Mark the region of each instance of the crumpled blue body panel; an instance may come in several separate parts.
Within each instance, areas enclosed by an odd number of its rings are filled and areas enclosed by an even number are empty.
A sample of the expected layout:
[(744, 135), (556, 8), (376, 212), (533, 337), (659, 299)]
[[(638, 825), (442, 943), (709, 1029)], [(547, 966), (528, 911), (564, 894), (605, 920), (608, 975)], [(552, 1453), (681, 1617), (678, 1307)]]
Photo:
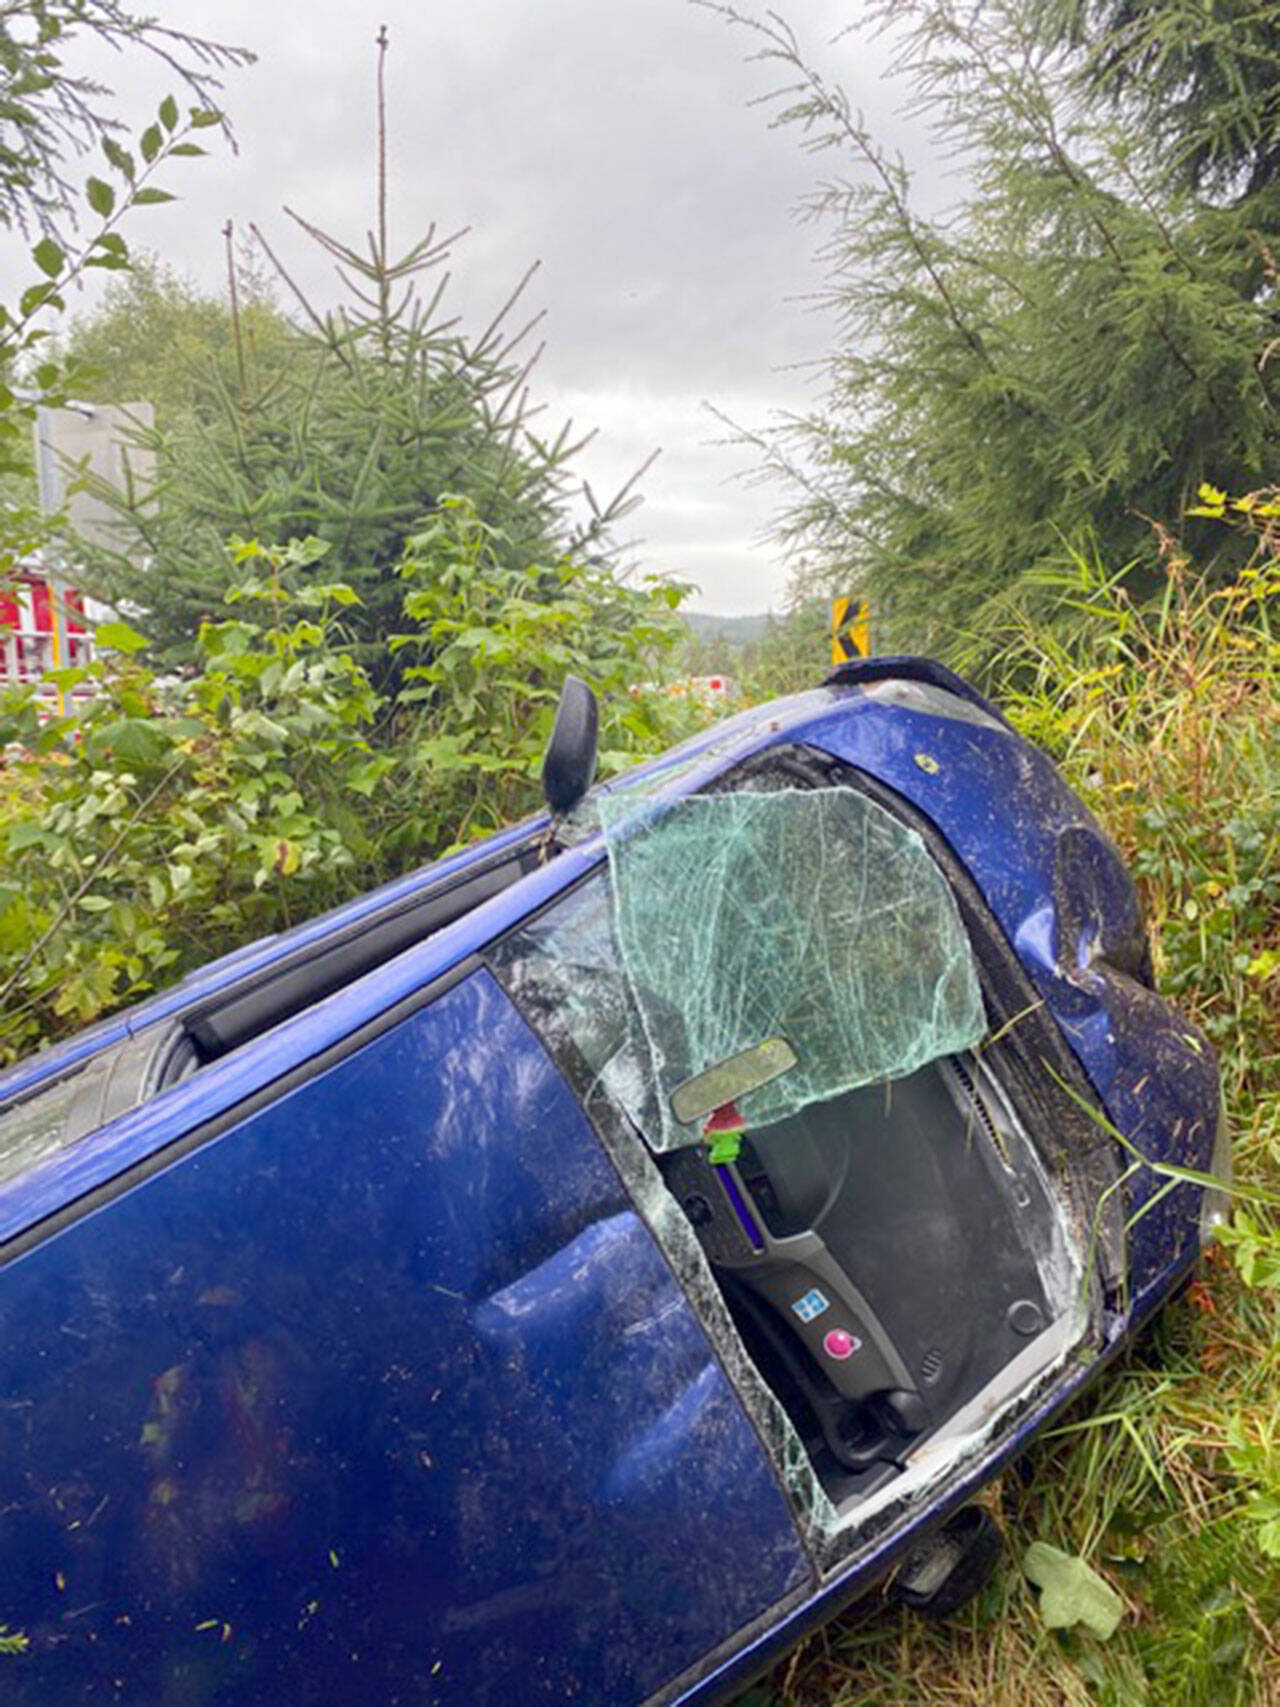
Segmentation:
[(489, 974), (476, 972), (328, 1069), (16, 1260), (0, 1291), (5, 1390), (0, 1406), (0, 1622), (32, 1638), (29, 1654), (0, 1660), (6, 1705), (108, 1701), (174, 1707), (577, 1701), (618, 1706), (643, 1700), (810, 1580), (797, 1532), (761, 1447), (688, 1303), (561, 1077)]
[[(1102, 1098), (1108, 1118), (1136, 1150), (1158, 1162), (1204, 1170), (1210, 1160), (1218, 1102), (1218, 1072), (1212, 1049), (1192, 1024), (1115, 962), (1120, 948), (1142, 934), (1134, 886), (1114, 849), (1047, 756), (1010, 731), (878, 703), (851, 692), (837, 711), (813, 722), (804, 739), (885, 783), (930, 819), (978, 886), (1022, 965)], [(1136, 1304), (1148, 1289), (1167, 1289), (1169, 1269), (1195, 1248), (1199, 1193), (1193, 1186), (1179, 1187), (1146, 1210), (1166, 1181), (1145, 1167), (1129, 1183), (1129, 1279)]]

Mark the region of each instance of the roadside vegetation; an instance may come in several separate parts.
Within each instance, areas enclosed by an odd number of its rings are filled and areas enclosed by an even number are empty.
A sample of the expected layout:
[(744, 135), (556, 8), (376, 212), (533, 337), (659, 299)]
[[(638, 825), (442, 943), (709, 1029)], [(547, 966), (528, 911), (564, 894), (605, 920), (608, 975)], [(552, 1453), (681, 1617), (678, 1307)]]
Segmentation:
[[(129, 150), (104, 90), (76, 84), (61, 58), (78, 30), (146, 50), (152, 27), (115, 6), (33, 6), (26, 33), (0, 18), (16, 88), (30, 87), (30, 112), (5, 121), (16, 136), (0, 217), (30, 235), (34, 284), (0, 314), (0, 368), (16, 382), (0, 394), (5, 503), (0, 524), (0, 587), (32, 551), (52, 551), (129, 617), (99, 625), (97, 662), (46, 673), (43, 685), (0, 689), (0, 1064), (65, 1035), (254, 937), (298, 922), (537, 808), (539, 766), (565, 675), (588, 677), (603, 699), (600, 768), (607, 775), (693, 728), (697, 707), (649, 688), (680, 635), (681, 584), (614, 568), (610, 530), (636, 500), (630, 491), (574, 508), (571, 463), (582, 438), (535, 430), (521, 331), (505, 328), (519, 288), (477, 337), (462, 335), (441, 308), (449, 241), (429, 232), (402, 252), (392, 248), (380, 167), (369, 251), (356, 252), (299, 218), (301, 231), (342, 264), (349, 300), (323, 309), (295, 295), (292, 319), (275, 304), (274, 288), (294, 289), (265, 238), (238, 256), (228, 230), (228, 300), (205, 298), (149, 258), (134, 259), (114, 227), (128, 207), (171, 198), (149, 182), (154, 170), (202, 150), (188, 136), (226, 126), (212, 106), (182, 114), (170, 98)], [(98, 491), (116, 510), (111, 551), (36, 516), (29, 437), (35, 406), (71, 397), (155, 403), (156, 420), (130, 434), (139, 477), (122, 492)], [(210, 98), (213, 71), (242, 62), (239, 50), (160, 35), (192, 62), (189, 87)], [(67, 325), (65, 286), (95, 266), (119, 275), (90, 319)], [(66, 151), (96, 147), (119, 190), (91, 174), (82, 191), (62, 173)], [(385, 142), (384, 39), (377, 57), (377, 115)]]
[[(143, 590), (122, 559), (92, 558), (93, 586), (126, 598), (126, 618), (102, 627), (100, 662), (55, 677), (62, 707), (41, 715), (31, 689), (0, 692), (0, 1064), (68, 1033), (250, 938), (298, 921), (534, 808), (538, 764), (564, 674), (585, 675), (601, 692), (606, 772), (671, 744), (706, 714), (663, 680), (723, 672), (749, 701), (812, 685), (825, 674), (827, 595), (869, 591), (878, 650), (931, 650), (979, 679), (1030, 737), (1050, 750), (1129, 858), (1145, 894), (1160, 984), (1202, 1024), (1221, 1052), (1240, 1185), (1231, 1223), (1188, 1294), (988, 1496), (1009, 1543), (1007, 1564), (972, 1609), (938, 1629), (878, 1602), (834, 1623), (749, 1693), (741, 1707), (1000, 1706), (1280, 1707), (1280, 1116), (1280, 501), (1277, 497), (1280, 5), (1163, 0), (999, 0), (963, 10), (941, 0), (878, 8), (900, 39), (904, 78), (965, 168), (961, 205), (948, 216), (917, 213), (908, 176), (778, 18), (726, 14), (790, 82), (781, 111), (819, 152), (835, 342), (820, 406), (781, 433), (748, 434), (790, 496), (782, 536), (797, 551), (792, 610), (736, 648), (681, 627), (682, 587), (618, 569), (609, 531), (631, 502), (575, 507), (572, 435), (540, 437), (526, 403), (528, 368), (504, 317), (472, 341), (401, 287), (429, 280), (448, 250), (432, 232), (400, 254), (388, 245), (382, 185), (368, 256), (306, 226), (361, 287), (332, 310), (295, 299), (267, 249), (229, 251), (229, 299), (204, 298), (151, 261), (137, 267), (118, 226), (224, 127), (216, 79), (244, 59), (235, 49), (165, 37), (180, 90), (131, 138), (100, 91), (74, 84), (64, 49), (84, 29), (143, 53), (152, 27), (115, 6), (50, 1), (0, 17), (0, 37), (24, 96), (0, 122), (0, 224), (28, 238), (31, 278), (0, 311), (0, 581), (49, 536), (34, 511), (27, 446), (36, 401), (150, 396), (158, 418), (138, 439), (158, 472), (121, 515), (155, 568)], [(1084, 1559), (1124, 1596), (1127, 1615), (1111, 1639), (1046, 1629), (1020, 1561), (1035, 1540)], [(94, 316), (68, 324), (66, 286), (95, 266), (119, 277)], [(100, 163), (71, 181), (81, 145)]]
[[(988, 685), (1023, 732), (1049, 749), (1122, 849), (1138, 876), (1152, 930), (1158, 981), (1208, 1031), (1221, 1055), (1239, 1190), (1232, 1221), (1186, 1296), (1168, 1307), (1146, 1338), (987, 1495), (1007, 1540), (1007, 1563), (973, 1607), (940, 1627), (875, 1600), (822, 1631), (744, 1699), (739, 1707), (1057, 1707), (1268, 1707), (1280, 1701), (1280, 1221), (1253, 1193), (1280, 1194), (1280, 567), (1272, 540), (1254, 537), (1253, 563), (1226, 587), (1207, 583), (1174, 547), (1163, 559), (1164, 590), (1151, 604), (1135, 604), (1121, 576), (1080, 555), (1033, 589), (1030, 609), (1006, 609), (1002, 632), (981, 637), (996, 652)], [(1037, 1540), (1084, 1559), (1124, 1596), (1127, 1616), (1107, 1643), (1084, 1631), (1048, 1631), (1020, 1562)]]
[(601, 770), (606, 775), (672, 743), (691, 727), (688, 702), (634, 689), (678, 636), (678, 590), (661, 581), (626, 587), (604, 569), (562, 559), (514, 571), (501, 565), (505, 541), (466, 498), (444, 495), (430, 525), (408, 537), (393, 580), (402, 604), (399, 627), (367, 663), (358, 655), (349, 620), (362, 607), (350, 585), (328, 579), (325, 542), (312, 538), (269, 550), (249, 543), (230, 552), (235, 580), (223, 619), (202, 623), (193, 639), (197, 668), (186, 676), (158, 676), (141, 635), (122, 622), (99, 631), (113, 653), (101, 662), (55, 673), (65, 715), (49, 716), (31, 687), (0, 696), (0, 746), (10, 750), (0, 776), (0, 818), (7, 851), (0, 877), (0, 1064), (66, 1034), (256, 936), (280, 930), (538, 808), (540, 764), (565, 674), (592, 679), (602, 697)]
[[(797, 591), (870, 595), (882, 650), (941, 650), (1001, 623), (1000, 604), (1012, 594), (1024, 602), (1039, 570), (1059, 566), (1065, 549), (1092, 549), (1139, 594), (1159, 592), (1161, 567), (1148, 548), (1152, 523), (1177, 530), (1202, 481), (1246, 493), (1275, 480), (1280, 440), (1274, 317), (1280, 232), (1280, 161), (1274, 88), (1280, 83), (1280, 20), (1275, 6), (1176, 0), (874, 0), (848, 13), (852, 30), (877, 33), (893, 56), (900, 92), (931, 157), (923, 189), (827, 68), (821, 46), (801, 38), (803, 17), (706, 1), (772, 81), (774, 123), (813, 155), (817, 186), (805, 210), (816, 229), (832, 343), (812, 407), (747, 435), (784, 494), (782, 538), (795, 553)], [(1207, 571), (1229, 579), (1248, 553), (1231, 534), (1199, 527), (1196, 553)]]

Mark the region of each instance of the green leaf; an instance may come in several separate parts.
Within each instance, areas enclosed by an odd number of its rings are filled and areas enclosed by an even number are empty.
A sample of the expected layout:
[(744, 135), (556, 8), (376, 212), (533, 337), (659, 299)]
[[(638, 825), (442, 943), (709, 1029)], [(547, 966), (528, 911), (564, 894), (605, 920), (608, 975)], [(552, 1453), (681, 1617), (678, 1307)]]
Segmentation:
[(178, 108), (174, 96), (170, 95), (164, 98), (159, 107), (159, 117), (166, 130), (172, 132), (178, 123)]
[(97, 764), (112, 756), (129, 765), (146, 766), (155, 764), (167, 755), (169, 743), (160, 727), (145, 718), (123, 718), (103, 725), (93, 731), (86, 743), (88, 756)]
[(170, 156), (195, 157), (202, 157), (208, 152), (197, 144), (189, 141), (185, 141), (174, 144), (169, 151)]
[(134, 178), (136, 169), (132, 155), (111, 137), (104, 137), (102, 144), (104, 154), (112, 166), (130, 180)]
[(162, 148), (164, 139), (160, 126), (152, 124), (145, 129), (139, 141), (139, 146), (143, 159), (148, 163), (153, 162)]
[(41, 270), (50, 278), (56, 278), (63, 268), (65, 260), (64, 250), (51, 238), (46, 236), (35, 245), (32, 251), (32, 256)]
[(1047, 1628), (1066, 1628), (1082, 1623), (1103, 1641), (1113, 1635), (1124, 1614), (1124, 1602), (1118, 1593), (1082, 1559), (1070, 1555), (1047, 1543), (1037, 1541), (1028, 1546), (1023, 1563), (1025, 1575), (1041, 1590), (1040, 1611)]
[(101, 646), (130, 655), (139, 651), (147, 645), (147, 640), (124, 622), (116, 621), (109, 621), (98, 624), (95, 633), (95, 641)]
[(115, 205), (115, 191), (108, 183), (96, 177), (90, 177), (87, 182), (87, 195), (90, 206), (95, 213), (105, 218), (111, 214)]
[(217, 125), (222, 122), (222, 115), (215, 110), (192, 108), (190, 112), (190, 124), (193, 129), (209, 128)]
[(41, 824), (27, 820), (18, 822), (9, 826), (7, 834), (8, 844), (10, 852), (16, 852), (43, 843), (46, 838), (46, 833)]
[(109, 898), (99, 895), (90, 894), (81, 897), (78, 903), (79, 908), (87, 913), (102, 913), (110, 910), (112, 903)]
[(331, 583), (301, 589), (296, 596), (301, 605), (312, 608), (321, 607), (331, 602), (344, 607), (361, 604), (359, 596), (347, 583)]
[(148, 187), (138, 190), (133, 200), (135, 206), (153, 205), (170, 202), (176, 199), (171, 193), (157, 188)]
[(88, 678), (88, 672), (83, 666), (69, 666), (64, 668), (45, 671), (41, 680), (65, 692), (79, 685)]
[(24, 291), (20, 300), (20, 312), (23, 318), (28, 318), (43, 306), (63, 307), (62, 300), (51, 284), (43, 283), (30, 286)]

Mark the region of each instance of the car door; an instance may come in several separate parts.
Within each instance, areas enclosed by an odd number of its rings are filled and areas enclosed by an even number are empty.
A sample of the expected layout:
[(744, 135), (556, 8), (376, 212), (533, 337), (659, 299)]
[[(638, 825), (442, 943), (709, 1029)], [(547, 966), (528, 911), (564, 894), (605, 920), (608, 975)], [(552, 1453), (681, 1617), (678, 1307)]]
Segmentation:
[(698, 1320), (564, 1080), (494, 977), (473, 960), (377, 1015), (377, 973), (346, 1006), (366, 1023), (322, 1051), (305, 1019), (255, 1043), (153, 1105), (56, 1165), (75, 1176), (56, 1209), (46, 1184), (16, 1183), (34, 1209), (0, 1272), (0, 1620), (12, 1652), (0, 1656), (6, 1702), (241, 1704), (632, 1702), (664, 1699), (801, 1600), (813, 1577), (776, 1475)]

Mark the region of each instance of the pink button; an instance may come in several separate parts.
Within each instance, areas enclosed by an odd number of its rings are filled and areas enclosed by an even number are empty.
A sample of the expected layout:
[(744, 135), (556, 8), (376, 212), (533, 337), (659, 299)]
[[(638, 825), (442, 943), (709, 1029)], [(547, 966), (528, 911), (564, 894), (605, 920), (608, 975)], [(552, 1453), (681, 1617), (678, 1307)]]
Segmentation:
[(861, 1342), (857, 1337), (842, 1329), (832, 1329), (824, 1336), (823, 1347), (827, 1354), (835, 1360), (843, 1361), (851, 1357), (861, 1347)]

